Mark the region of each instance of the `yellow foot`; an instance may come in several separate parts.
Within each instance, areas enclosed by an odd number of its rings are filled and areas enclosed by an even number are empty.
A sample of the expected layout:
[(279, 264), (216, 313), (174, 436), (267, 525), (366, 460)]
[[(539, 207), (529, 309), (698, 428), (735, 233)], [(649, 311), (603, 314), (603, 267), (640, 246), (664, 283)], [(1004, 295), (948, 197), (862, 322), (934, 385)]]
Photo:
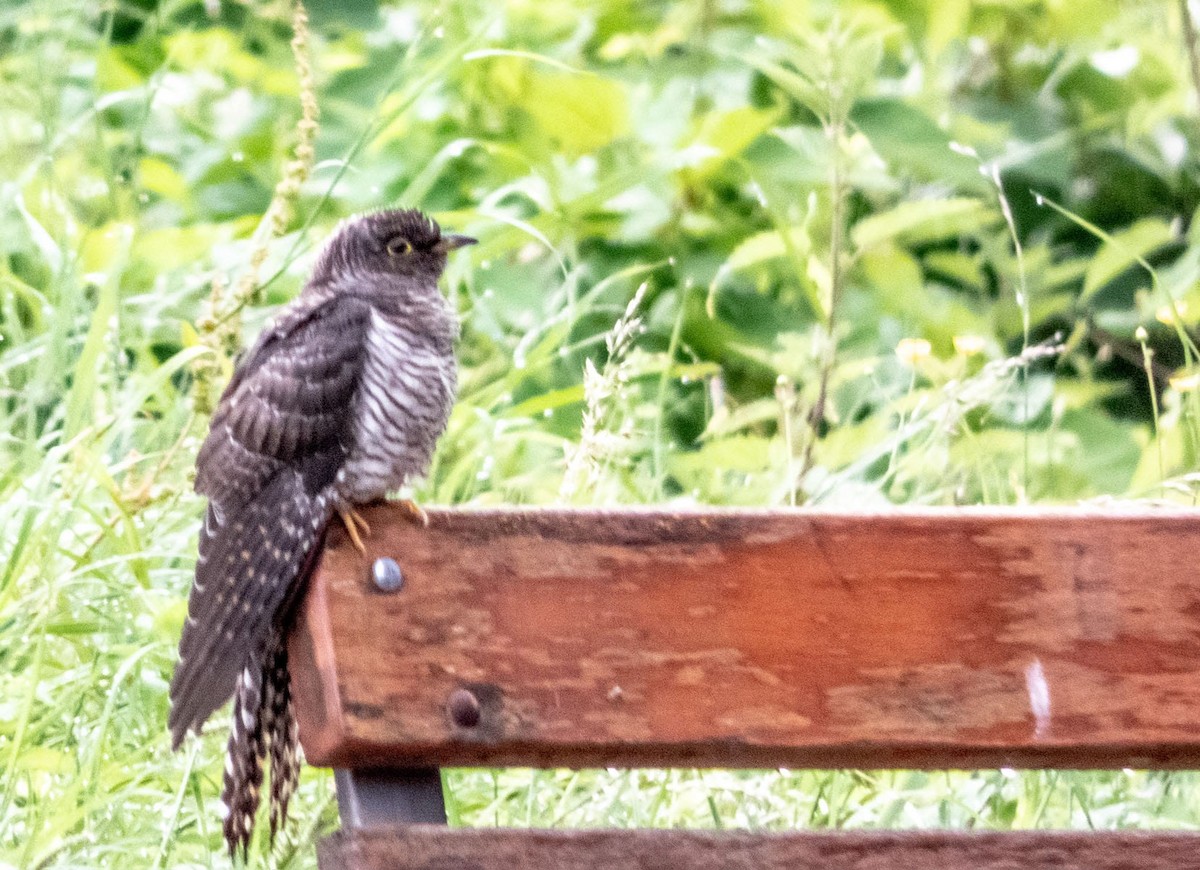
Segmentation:
[(429, 523), (429, 518), (425, 511), (416, 503), (410, 499), (402, 499), (395, 503), (404, 511), (408, 520), (423, 527), (428, 527)]
[(362, 516), (352, 508), (343, 509), (339, 507), (338, 512), (353, 544), (360, 553), (365, 554), (365, 548), (357, 527), (361, 527), (364, 533), (369, 536), (371, 532), (370, 526)]

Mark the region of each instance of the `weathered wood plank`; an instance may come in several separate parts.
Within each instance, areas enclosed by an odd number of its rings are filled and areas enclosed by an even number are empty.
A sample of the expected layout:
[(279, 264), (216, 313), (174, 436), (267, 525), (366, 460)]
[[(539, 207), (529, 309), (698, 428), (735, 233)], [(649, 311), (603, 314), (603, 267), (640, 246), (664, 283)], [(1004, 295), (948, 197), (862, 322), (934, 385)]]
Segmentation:
[[(311, 763), (338, 766), (449, 765), (927, 767), (1200, 767), (1200, 512), (934, 510), (889, 513), (586, 511), (432, 511), (429, 529), (416, 528), (394, 508), (377, 507), (365, 514), (374, 530), (363, 558), (335, 527), (291, 644), (302, 740)], [(395, 557), (406, 576), (402, 591), (382, 594), (368, 578), (375, 556)]]
[(1152, 870), (1180, 870), (1198, 865), (1200, 834), (1125, 832), (1014, 832), (997, 833), (927, 832), (867, 832), (756, 834), (725, 832), (626, 830), (522, 830), (500, 829), (454, 830), (426, 825), (394, 830), (342, 832), (324, 840), (317, 848), (321, 870), (566, 870), (872, 870)]

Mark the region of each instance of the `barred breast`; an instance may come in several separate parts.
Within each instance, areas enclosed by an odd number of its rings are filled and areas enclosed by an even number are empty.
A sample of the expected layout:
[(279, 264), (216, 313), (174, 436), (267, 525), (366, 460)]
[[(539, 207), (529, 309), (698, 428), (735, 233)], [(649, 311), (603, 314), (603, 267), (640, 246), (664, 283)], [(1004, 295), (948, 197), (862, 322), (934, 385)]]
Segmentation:
[(366, 357), (359, 387), (351, 406), (353, 439), (335, 485), (338, 498), (355, 505), (378, 499), (428, 470), (436, 442), (445, 428), (456, 390), (456, 369), (451, 347), (439, 347), (439, 341), (427, 334), (417, 332), (396, 319), (374, 311), (366, 338)]

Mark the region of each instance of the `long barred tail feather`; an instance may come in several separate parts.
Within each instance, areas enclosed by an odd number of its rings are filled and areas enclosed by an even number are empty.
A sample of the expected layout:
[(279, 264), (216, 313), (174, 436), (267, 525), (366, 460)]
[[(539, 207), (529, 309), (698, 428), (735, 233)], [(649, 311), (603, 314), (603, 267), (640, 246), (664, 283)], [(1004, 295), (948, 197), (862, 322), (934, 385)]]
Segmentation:
[(270, 771), (269, 798), (270, 840), (272, 844), (286, 823), (289, 802), (298, 785), (301, 760), (297, 726), (292, 705), (286, 645), (283, 637), (275, 636), (272, 640), (261, 670), (247, 667), (239, 677), (234, 699), (232, 724), (228, 743), (222, 799), (224, 810), (224, 834), (231, 856), (246, 859), (261, 799), (265, 764), (269, 759)]
[(271, 776), (269, 808), (270, 824), (270, 838), (273, 845), (277, 833), (282, 830), (286, 822), (289, 802), (298, 787), (301, 759), (297, 725), (292, 704), (286, 644), (280, 642), (269, 665), (271, 675), (264, 674), (264, 683), (269, 689), (264, 700), (264, 713), (269, 708), (269, 725), (266, 729), (269, 744)]
[(259, 803), (263, 778), (262, 760), (266, 751), (262, 712), (264, 698), (263, 673), (259, 668), (246, 667), (238, 678), (234, 701), (231, 728), (227, 748), (222, 797), (224, 816), (224, 836), (232, 858), (239, 853), (246, 859)]

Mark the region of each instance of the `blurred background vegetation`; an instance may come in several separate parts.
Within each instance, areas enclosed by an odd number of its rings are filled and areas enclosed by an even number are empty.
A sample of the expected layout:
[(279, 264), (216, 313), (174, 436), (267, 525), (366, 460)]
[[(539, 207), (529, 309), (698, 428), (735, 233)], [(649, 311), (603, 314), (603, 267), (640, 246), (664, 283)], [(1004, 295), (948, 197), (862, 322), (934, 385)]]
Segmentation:
[[(212, 402), (242, 341), (299, 288), (317, 245), (341, 216), (390, 204), (418, 206), (483, 241), (453, 261), (446, 284), (464, 319), (462, 396), (421, 499), (433, 503), (644, 503), (844, 506), (1043, 503), (1105, 498), (1193, 504), (1197, 485), (1200, 269), (1196, 40), (1186, 0), (793, 0), (309, 1), (307, 28), (285, 0), (6, 0), (0, 15), (0, 867), (227, 867), (216, 816), (224, 722), (174, 756), (165, 735), (166, 690), (191, 573), (200, 502), (190, 491), (191, 464)], [(795, 826), (1198, 826), (1195, 773), (518, 771), (463, 771), (450, 775), (450, 810), (457, 824)], [(328, 774), (308, 771), (290, 835), (270, 859), (280, 867), (313, 867), (312, 837), (335, 820)]]

